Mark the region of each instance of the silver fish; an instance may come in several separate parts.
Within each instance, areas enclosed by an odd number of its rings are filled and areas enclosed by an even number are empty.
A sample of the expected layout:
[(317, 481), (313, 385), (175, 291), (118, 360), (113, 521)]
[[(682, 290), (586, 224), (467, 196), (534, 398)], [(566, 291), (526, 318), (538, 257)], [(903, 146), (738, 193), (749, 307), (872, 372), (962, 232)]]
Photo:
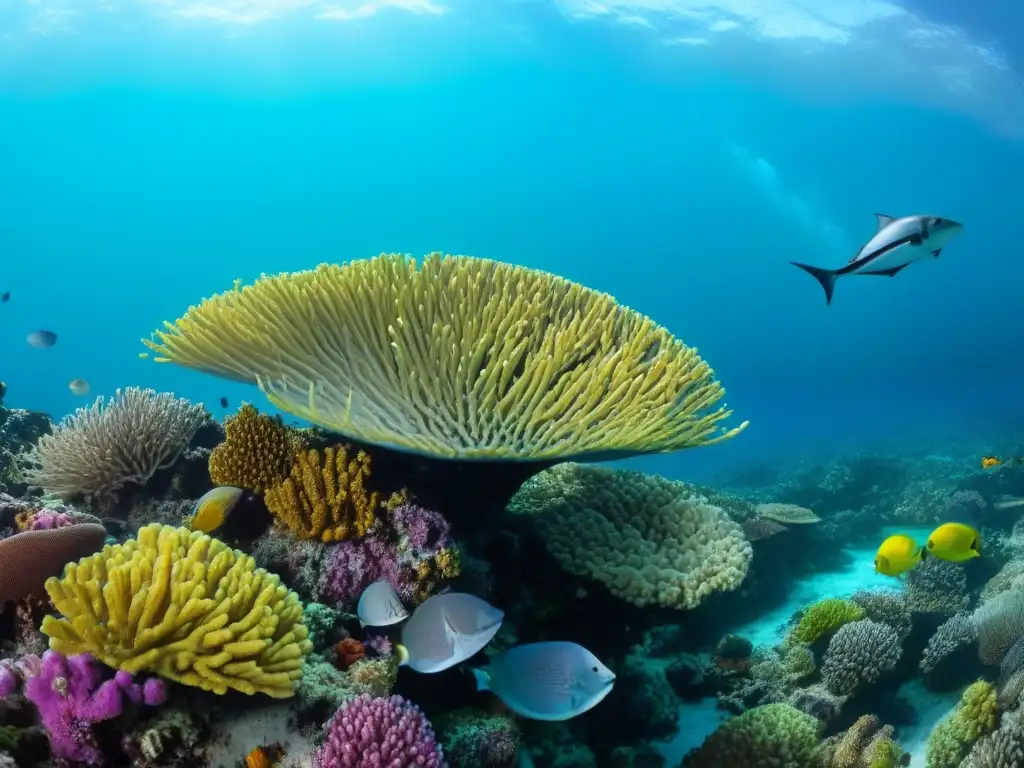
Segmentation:
[(479, 690), (489, 690), (514, 712), (525, 718), (544, 721), (565, 721), (588, 711), (601, 702), (611, 691), (616, 677), (600, 660), (584, 647), (572, 642), (551, 641), (527, 644), (513, 647), (492, 659), (486, 670), (472, 669)]
[(49, 348), (55, 345), (57, 341), (57, 334), (49, 330), (41, 329), (29, 333), (26, 337), (26, 342), (31, 346), (38, 349), (44, 349)]
[(430, 674), (443, 671), (470, 658), (485, 647), (499, 630), (505, 613), (481, 599), (466, 593), (449, 592), (431, 597), (418, 607), (402, 628), (399, 652), (400, 664), (421, 673)]
[(387, 580), (378, 580), (369, 585), (361, 594), (357, 607), (357, 615), (362, 626), (380, 627), (389, 626), (405, 620), (409, 615), (400, 598), (392, 585)]
[(825, 292), (827, 305), (831, 303), (835, 281), (840, 277), (848, 275), (861, 275), (894, 276), (911, 263), (930, 256), (937, 258), (945, 245), (963, 230), (963, 225), (951, 220), (929, 215), (919, 215), (897, 218), (882, 214), (875, 214), (877, 221), (877, 232), (844, 267), (836, 269), (827, 269), (796, 262), (790, 262), (813, 276), (821, 285)]

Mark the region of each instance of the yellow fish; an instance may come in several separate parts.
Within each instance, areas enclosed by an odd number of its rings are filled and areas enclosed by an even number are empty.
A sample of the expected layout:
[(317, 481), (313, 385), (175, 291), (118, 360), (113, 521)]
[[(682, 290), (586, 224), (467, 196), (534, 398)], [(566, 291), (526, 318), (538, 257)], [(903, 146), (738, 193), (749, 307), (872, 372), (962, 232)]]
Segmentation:
[(978, 531), (970, 526), (958, 523), (945, 523), (934, 530), (928, 538), (926, 546), (928, 553), (939, 559), (955, 563), (961, 563), (980, 556), (981, 541)]
[(198, 499), (193, 509), (193, 513), (186, 523), (189, 528), (211, 534), (222, 526), (244, 493), (242, 489), (230, 486), (221, 486), (211, 490)]
[(922, 556), (922, 549), (913, 538), (904, 534), (896, 534), (884, 540), (877, 551), (874, 563), (876, 572), (884, 575), (896, 577), (915, 567), (920, 561)]

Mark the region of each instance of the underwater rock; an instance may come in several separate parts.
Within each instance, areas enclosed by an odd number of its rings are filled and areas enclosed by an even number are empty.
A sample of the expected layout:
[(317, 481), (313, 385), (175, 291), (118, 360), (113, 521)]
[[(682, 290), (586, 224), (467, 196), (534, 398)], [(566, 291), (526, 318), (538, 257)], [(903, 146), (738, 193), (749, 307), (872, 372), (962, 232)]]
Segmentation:
[(8, 408), (0, 404), (0, 491), (21, 497), (29, 487), (23, 477), (19, 461), (19, 455), (28, 450), (38, 441), (41, 436), (52, 432), (52, 422), (46, 413)]

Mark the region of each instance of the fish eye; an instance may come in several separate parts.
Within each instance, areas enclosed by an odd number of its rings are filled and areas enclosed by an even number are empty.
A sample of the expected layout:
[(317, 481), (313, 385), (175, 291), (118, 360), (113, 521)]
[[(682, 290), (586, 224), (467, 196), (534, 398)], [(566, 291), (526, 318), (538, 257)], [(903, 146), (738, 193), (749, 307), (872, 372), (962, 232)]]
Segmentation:
[(598, 669), (595, 665), (593, 668), (592, 666), (592, 671), (596, 673), (597, 671), (598, 673)]

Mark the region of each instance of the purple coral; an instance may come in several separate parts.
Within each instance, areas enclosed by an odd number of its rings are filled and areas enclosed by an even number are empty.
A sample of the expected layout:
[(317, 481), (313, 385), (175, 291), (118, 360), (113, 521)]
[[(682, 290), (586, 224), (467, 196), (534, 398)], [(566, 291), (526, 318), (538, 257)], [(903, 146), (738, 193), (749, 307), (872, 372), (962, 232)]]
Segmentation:
[(374, 698), (364, 694), (348, 702), (337, 711), (328, 725), (326, 743), (315, 752), (314, 761), (317, 768), (444, 768), (446, 762), (429, 723), (417, 707), (400, 696)]
[(104, 765), (104, 757), (93, 732), (93, 724), (121, 716), (126, 698), (129, 702), (156, 705), (166, 700), (166, 691), (161, 680), (147, 680), (143, 686), (133, 683), (131, 673), (119, 670), (112, 679), (101, 682), (101, 674), (91, 654), (83, 654), (67, 657), (53, 651), (46, 651), (38, 675), (27, 678), (24, 691), (26, 698), (35, 704), (49, 736), (54, 756), (92, 765)]
[(391, 515), (391, 524), (410, 549), (417, 550), (436, 550), (450, 545), (450, 524), (439, 512), (410, 504), (403, 504), (394, 509)]

